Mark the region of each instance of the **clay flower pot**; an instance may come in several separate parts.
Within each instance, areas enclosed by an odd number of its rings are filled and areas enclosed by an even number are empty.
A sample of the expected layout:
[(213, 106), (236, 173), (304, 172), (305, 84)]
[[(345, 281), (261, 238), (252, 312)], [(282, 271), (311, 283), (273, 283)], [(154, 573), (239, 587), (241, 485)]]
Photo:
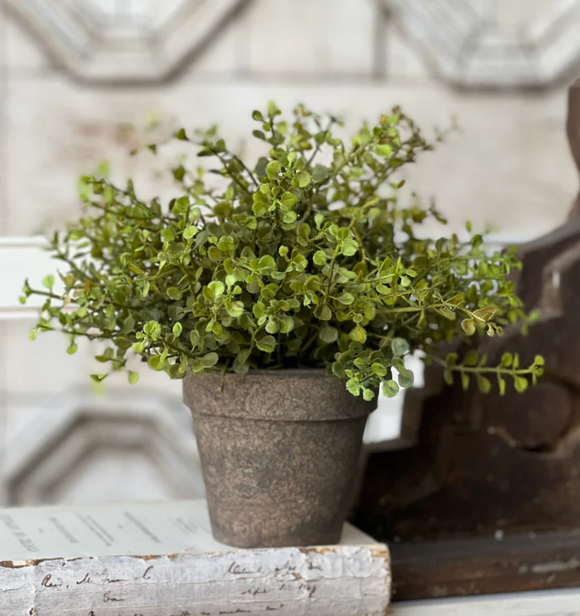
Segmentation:
[(339, 541), (357, 469), (367, 417), (376, 407), (376, 401), (367, 402), (350, 394), (341, 380), (326, 375), (323, 370), (253, 370), (246, 374), (209, 374), (202, 376), (188, 376), (184, 381), (184, 400), (192, 412), (206, 489), (213, 534), (218, 541), (240, 548), (334, 544)]

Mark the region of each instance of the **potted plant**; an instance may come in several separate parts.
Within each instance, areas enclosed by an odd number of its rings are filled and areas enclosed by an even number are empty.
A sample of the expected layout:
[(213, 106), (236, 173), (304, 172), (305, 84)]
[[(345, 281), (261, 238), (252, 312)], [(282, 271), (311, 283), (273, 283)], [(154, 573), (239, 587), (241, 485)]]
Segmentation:
[[(180, 163), (172, 169), (179, 193), (168, 204), (140, 199), (130, 180), (124, 189), (101, 177), (82, 177), (81, 196), (87, 215), (53, 238), (50, 250), (68, 268), (60, 274), (63, 289), (56, 292), (52, 276), (45, 279), (45, 289), (24, 288), (23, 302), (30, 295), (47, 296), (32, 336), (56, 326), (71, 337), (69, 353), (74, 353), (78, 336), (108, 343), (97, 359), (115, 370), (125, 369), (129, 353), (137, 353), (150, 368), (184, 380), (184, 400), (193, 412), (214, 536), (219, 540), (238, 547), (328, 544), (339, 540), (368, 414), (375, 409), (379, 388), (389, 397), (413, 384), (413, 372), (406, 367), (406, 357), (416, 352), (444, 367), (448, 381), (457, 374), (466, 387), (473, 377), (484, 392), (490, 390), (494, 376), (502, 392), (509, 376), (521, 392), (542, 373), (542, 359), (523, 369), (509, 356), (493, 367), (473, 350), (463, 357), (442, 353), (442, 343), (476, 334), (499, 335), (504, 325), (527, 319), (507, 275), (520, 265), (514, 250), (485, 254), (481, 236), (470, 232), (463, 241), (455, 234), (435, 240), (416, 235), (420, 223), (431, 218), (445, 222), (435, 209), (398, 205), (398, 170), (431, 147), (413, 121), (396, 108), (372, 127), (364, 125), (348, 144), (331, 132), (340, 121), (297, 107), (291, 122), (282, 121), (279, 109), (271, 102), (265, 113), (252, 112), (258, 127), (252, 134), (265, 143), (264, 155), (251, 165), (232, 153), (214, 129), (204, 133), (176, 132), (175, 139), (198, 144), (198, 156), (217, 158), (219, 187), (210, 187), (202, 169), (193, 172)], [(137, 373), (128, 371), (129, 382), (137, 382)], [(105, 374), (91, 375), (99, 382)]]

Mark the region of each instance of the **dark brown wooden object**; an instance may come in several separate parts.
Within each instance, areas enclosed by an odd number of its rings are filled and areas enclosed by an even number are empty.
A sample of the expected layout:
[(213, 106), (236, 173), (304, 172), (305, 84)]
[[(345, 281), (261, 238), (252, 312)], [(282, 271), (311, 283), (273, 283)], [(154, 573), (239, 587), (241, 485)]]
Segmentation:
[[(546, 359), (546, 374), (539, 385), (522, 395), (509, 391), (503, 398), (496, 392), (484, 396), (475, 387), (464, 393), (459, 386), (443, 387), (442, 376), (435, 368), (428, 371), (429, 390), (414, 393), (409, 405), (410, 412), (416, 417), (417, 397), (424, 397), (416, 446), (411, 449), (376, 453), (370, 456), (357, 517), (358, 524), (379, 539), (393, 542), (395, 599), (511, 591), (562, 586), (580, 586), (580, 222), (579, 197), (568, 222), (551, 233), (520, 247), (524, 268), (516, 284), (528, 308), (539, 307), (542, 315), (525, 338), (516, 327), (508, 329), (503, 337), (483, 341), (482, 347), (494, 363), (507, 351), (519, 353), (523, 364), (530, 363), (537, 353)], [(567, 130), (573, 156), (580, 170), (580, 81), (570, 88)]]

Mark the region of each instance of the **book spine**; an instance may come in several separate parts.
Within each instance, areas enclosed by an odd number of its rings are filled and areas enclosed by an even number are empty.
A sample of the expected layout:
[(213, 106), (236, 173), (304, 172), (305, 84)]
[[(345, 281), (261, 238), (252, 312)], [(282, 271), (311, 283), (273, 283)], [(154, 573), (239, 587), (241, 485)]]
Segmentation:
[(389, 600), (391, 578), (387, 546), (374, 545), (361, 547), (339, 546), (326, 548), (288, 548), (206, 554), (183, 553), (156, 557), (139, 557), (133, 556), (43, 560), (35, 562), (0, 563), (0, 616), (225, 616), (231, 614), (271, 614), (275, 616), (371, 616), (385, 613)]

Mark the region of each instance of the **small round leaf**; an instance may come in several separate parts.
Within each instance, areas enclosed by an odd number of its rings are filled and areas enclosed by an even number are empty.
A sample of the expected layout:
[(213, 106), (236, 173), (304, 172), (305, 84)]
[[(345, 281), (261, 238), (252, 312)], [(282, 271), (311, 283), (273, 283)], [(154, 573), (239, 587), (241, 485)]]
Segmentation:
[(386, 397), (391, 398), (395, 396), (399, 391), (399, 386), (396, 381), (393, 380), (383, 381), (383, 392)]

